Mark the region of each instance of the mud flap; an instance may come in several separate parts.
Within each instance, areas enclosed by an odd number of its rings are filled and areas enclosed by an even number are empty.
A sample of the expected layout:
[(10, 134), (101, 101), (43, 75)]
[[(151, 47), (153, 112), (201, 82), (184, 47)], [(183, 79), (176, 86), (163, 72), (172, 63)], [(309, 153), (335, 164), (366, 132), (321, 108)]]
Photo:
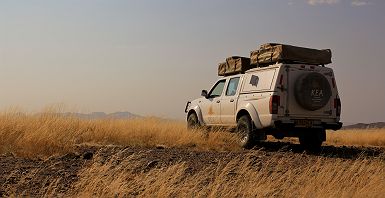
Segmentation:
[(255, 140), (258, 141), (263, 141), (267, 139), (267, 136), (264, 130), (260, 130), (256, 128), (254, 124), (253, 125), (253, 130), (255, 135), (254, 136)]

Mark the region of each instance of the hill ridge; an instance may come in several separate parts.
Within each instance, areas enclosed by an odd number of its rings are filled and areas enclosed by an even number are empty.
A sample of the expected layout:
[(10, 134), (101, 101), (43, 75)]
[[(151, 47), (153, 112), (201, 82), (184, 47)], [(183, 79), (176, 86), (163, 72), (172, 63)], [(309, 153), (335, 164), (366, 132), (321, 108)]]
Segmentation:
[(380, 129), (385, 128), (385, 122), (376, 122), (372, 123), (359, 123), (346, 126), (343, 126), (343, 129), (373, 129), (377, 128)]

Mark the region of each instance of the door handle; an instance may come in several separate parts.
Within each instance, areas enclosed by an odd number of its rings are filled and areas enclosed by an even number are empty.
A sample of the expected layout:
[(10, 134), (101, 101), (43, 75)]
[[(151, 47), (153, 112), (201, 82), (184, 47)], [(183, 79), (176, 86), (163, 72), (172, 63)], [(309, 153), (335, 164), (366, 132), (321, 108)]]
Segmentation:
[(217, 101), (216, 102), (216, 103), (220, 103), (220, 100), (219, 100)]
[(231, 99), (230, 102), (234, 102), (234, 99)]

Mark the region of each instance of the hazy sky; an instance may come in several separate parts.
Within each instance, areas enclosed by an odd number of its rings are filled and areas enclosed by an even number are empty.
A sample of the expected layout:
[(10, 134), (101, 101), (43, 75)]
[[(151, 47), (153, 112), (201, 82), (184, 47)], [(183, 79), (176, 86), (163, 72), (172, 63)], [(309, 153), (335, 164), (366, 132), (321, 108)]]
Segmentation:
[(314, 48), (332, 48), (333, 55), (331, 67), (335, 70), (336, 79), (342, 101), (342, 120), (349, 123), (360, 122), (385, 121), (385, 0), (237, 0), (126, 0), (88, 0), (36, 1), (0, 0), (0, 109), (6, 109), (13, 106), (21, 107), (29, 111), (38, 111), (48, 105), (62, 103), (81, 111), (103, 111), (107, 112), (128, 111), (143, 115), (151, 115), (181, 119), (185, 116), (183, 111), (186, 101), (199, 97), (201, 90), (210, 88), (217, 78), (217, 63), (231, 55), (239, 55), (248, 56), (250, 51), (267, 42), (278, 42)]

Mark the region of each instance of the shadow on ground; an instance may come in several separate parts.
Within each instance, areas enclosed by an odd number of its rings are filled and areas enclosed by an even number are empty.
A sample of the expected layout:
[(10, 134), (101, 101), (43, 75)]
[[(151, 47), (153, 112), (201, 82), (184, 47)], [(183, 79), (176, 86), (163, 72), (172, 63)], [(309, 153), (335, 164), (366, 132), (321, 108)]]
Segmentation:
[(263, 150), (267, 152), (286, 152), (301, 153), (305, 153), (311, 155), (316, 155), (326, 157), (334, 158), (353, 159), (369, 157), (370, 158), (385, 158), (385, 148), (376, 147), (352, 146), (334, 146), (328, 145), (322, 146), (321, 152), (317, 153), (313, 153), (307, 152), (298, 144), (287, 142), (270, 142), (266, 141), (268, 142), (263, 142), (254, 147), (253, 150)]

